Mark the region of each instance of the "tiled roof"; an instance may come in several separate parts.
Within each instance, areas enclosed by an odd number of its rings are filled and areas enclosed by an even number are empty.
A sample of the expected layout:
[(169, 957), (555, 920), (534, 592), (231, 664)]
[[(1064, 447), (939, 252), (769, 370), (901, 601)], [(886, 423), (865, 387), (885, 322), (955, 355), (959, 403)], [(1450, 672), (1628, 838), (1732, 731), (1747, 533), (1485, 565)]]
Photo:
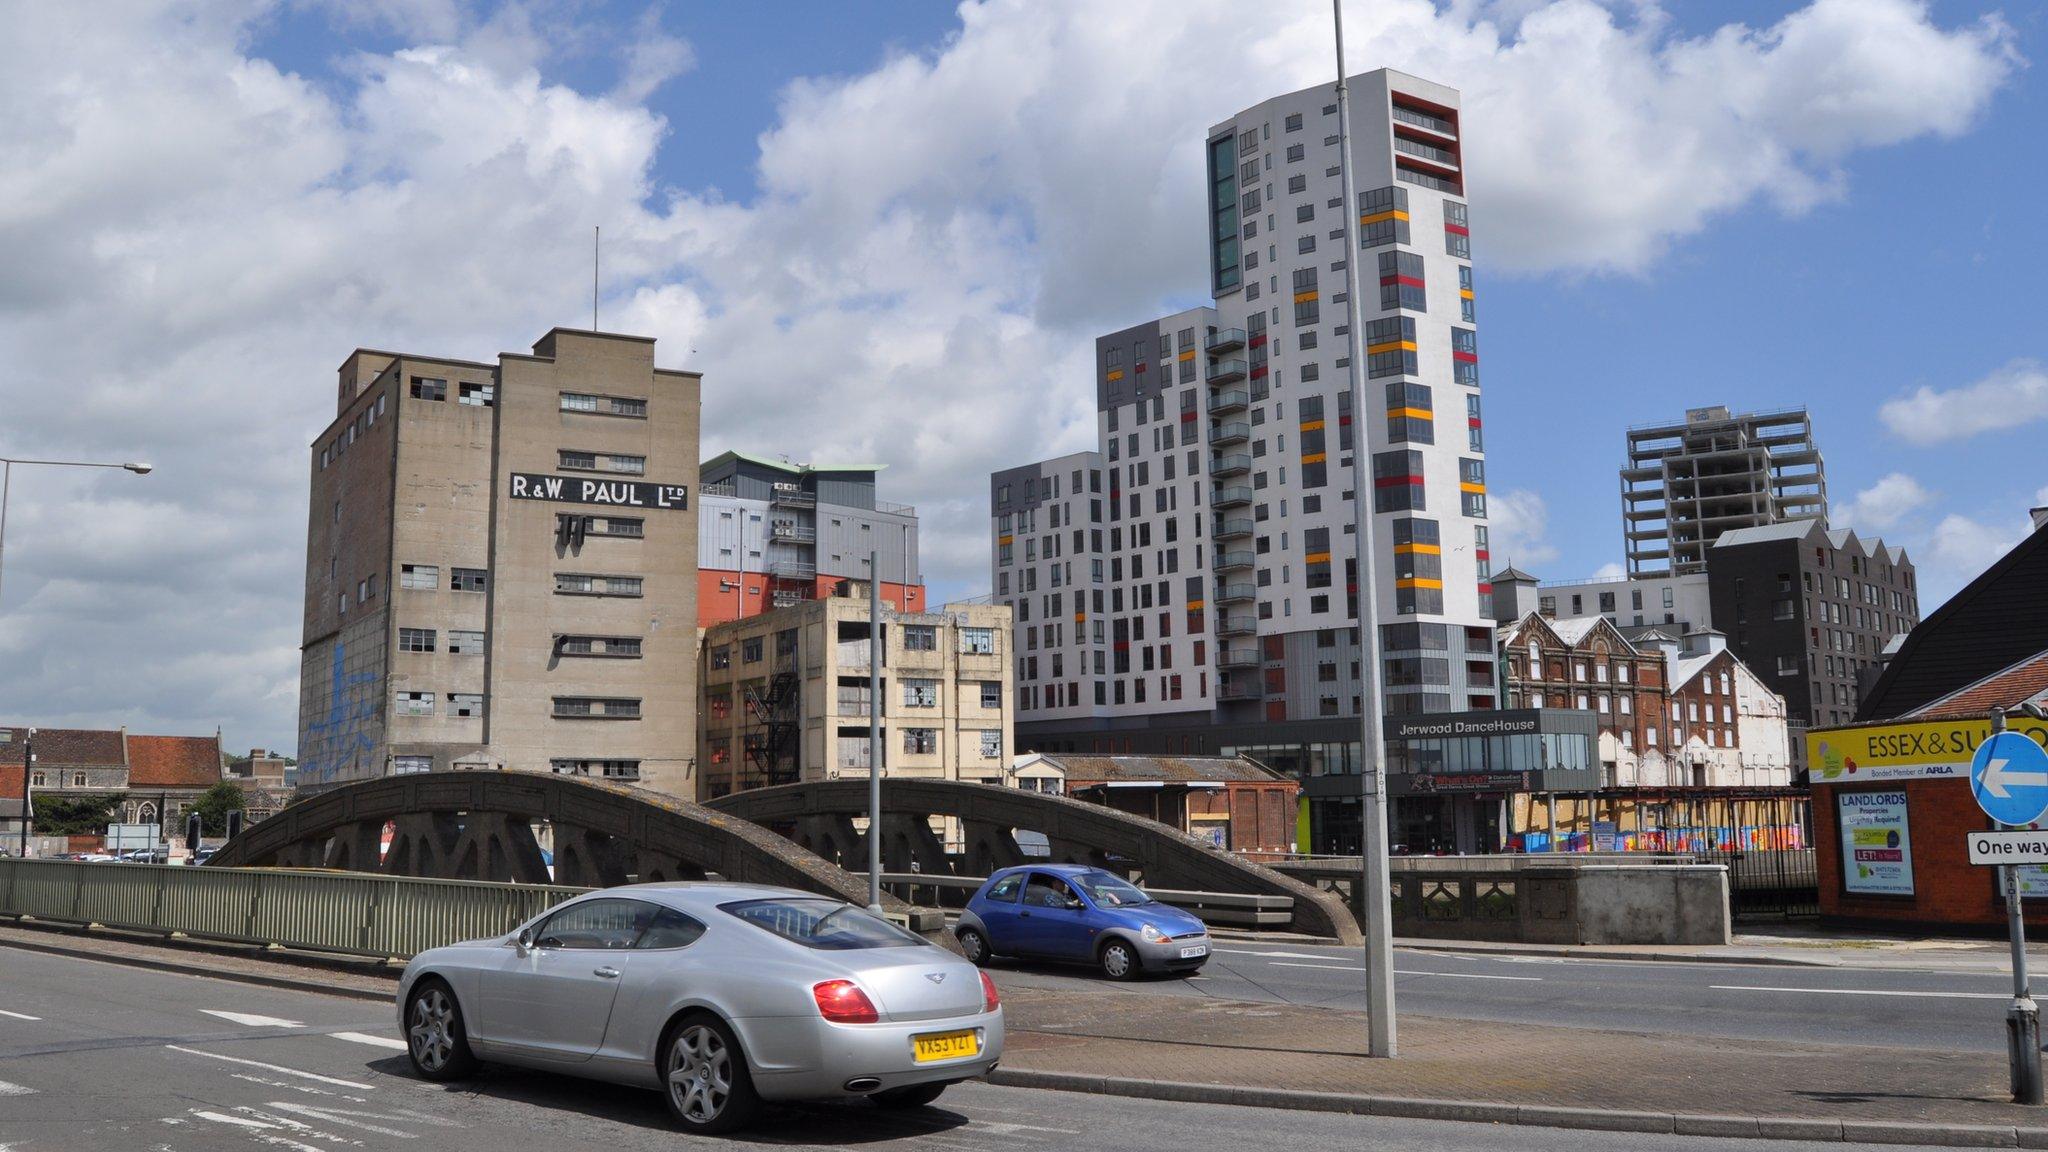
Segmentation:
[(1288, 778), (1245, 757), (1184, 757), (1131, 755), (1095, 756), (1046, 754), (1044, 759), (1065, 769), (1070, 786), (1075, 782), (1265, 782), (1284, 781)]
[[(45, 728), (37, 727), (35, 740), (38, 765), (47, 768), (96, 767), (121, 768), (126, 762), (123, 746), (123, 733), (119, 730), (88, 730)], [(0, 767), (11, 766), (18, 768), (22, 766), (27, 736), (27, 727), (6, 727), (0, 729), (10, 734), (10, 739), (0, 743)]]
[(222, 757), (218, 737), (129, 736), (130, 788), (205, 788), (222, 780)]
[(1906, 716), (1914, 719), (1983, 718), (1993, 706), (2009, 708), (2030, 701), (2040, 701), (2048, 697), (2048, 650), (2045, 650), (1965, 687), (1908, 712)]
[(2048, 529), (2035, 530), (1947, 601), (1921, 619), (1862, 699), (1856, 717), (1858, 722), (1893, 718), (1909, 713), (2034, 656), (2048, 646), (2048, 599), (2040, 591), (2048, 586)]

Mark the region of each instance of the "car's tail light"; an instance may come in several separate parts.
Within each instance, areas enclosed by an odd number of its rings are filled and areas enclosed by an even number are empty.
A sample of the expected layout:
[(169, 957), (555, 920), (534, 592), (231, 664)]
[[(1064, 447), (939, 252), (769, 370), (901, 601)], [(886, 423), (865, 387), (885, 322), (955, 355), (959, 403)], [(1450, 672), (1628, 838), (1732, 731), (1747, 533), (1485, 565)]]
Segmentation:
[(980, 972), (979, 975), (984, 994), (984, 1012), (995, 1012), (1000, 1006), (1001, 1001), (995, 984), (986, 972)]
[(871, 1001), (857, 985), (847, 980), (833, 980), (814, 984), (813, 993), (820, 1014), (825, 1020), (841, 1023), (876, 1023), (879, 1019), (879, 1014)]

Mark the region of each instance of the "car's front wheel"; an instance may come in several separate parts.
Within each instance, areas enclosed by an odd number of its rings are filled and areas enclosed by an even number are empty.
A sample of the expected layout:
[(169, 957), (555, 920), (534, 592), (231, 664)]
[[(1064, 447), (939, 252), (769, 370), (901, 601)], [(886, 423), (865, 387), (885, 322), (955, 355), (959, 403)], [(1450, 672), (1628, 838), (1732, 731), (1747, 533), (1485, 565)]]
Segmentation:
[(701, 1134), (726, 1133), (749, 1123), (760, 1104), (748, 1072), (743, 1052), (729, 1026), (710, 1016), (692, 1016), (678, 1023), (664, 1040), (660, 1069), (670, 1113), (686, 1131)]
[(958, 931), (957, 938), (966, 959), (978, 966), (984, 966), (994, 957), (986, 937), (979, 931), (969, 927)]
[(1105, 976), (1112, 980), (1125, 981), (1135, 979), (1139, 973), (1141, 965), (1135, 948), (1125, 940), (1112, 939), (1102, 947), (1098, 959), (1100, 969)]
[(461, 1010), (450, 987), (438, 978), (429, 977), (420, 981), (410, 994), (405, 1016), (407, 1051), (415, 1071), (428, 1081), (445, 1082), (466, 1078), (475, 1071), (477, 1061), (468, 1043)]
[(893, 1110), (908, 1109), (929, 1105), (938, 1099), (948, 1085), (942, 1083), (928, 1083), (881, 1091), (868, 1097), (878, 1107)]

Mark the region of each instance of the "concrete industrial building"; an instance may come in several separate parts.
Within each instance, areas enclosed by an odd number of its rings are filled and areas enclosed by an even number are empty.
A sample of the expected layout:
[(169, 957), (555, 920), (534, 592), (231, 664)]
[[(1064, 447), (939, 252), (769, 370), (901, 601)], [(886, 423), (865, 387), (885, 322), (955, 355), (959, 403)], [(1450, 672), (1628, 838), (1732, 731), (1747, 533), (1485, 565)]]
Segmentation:
[(1620, 474), (1627, 573), (1632, 577), (1699, 572), (1707, 566), (1706, 550), (1726, 531), (1827, 515), (1825, 470), (1805, 408), (1735, 415), (1723, 406), (1689, 409), (1681, 422), (1638, 426), (1627, 431), (1627, 462)]
[[(704, 800), (753, 787), (867, 776), (870, 768), (869, 591), (865, 582), (845, 581), (827, 597), (713, 626), (705, 631), (698, 759)], [(885, 600), (881, 633), (883, 656), (881, 731), (885, 775), (1002, 784), (1012, 760), (1011, 613), (1007, 607), (983, 604), (948, 605), (937, 612), (902, 612)]]
[[(1354, 602), (1352, 452), (1370, 454), (1387, 713), (1398, 716), (1492, 709), (1495, 705), (1492, 597), (1473, 276), (1456, 90), (1384, 69), (1351, 79), (1359, 204), (1345, 206), (1333, 83), (1266, 100), (1211, 128), (1206, 139), (1213, 309), (1196, 308), (1099, 338), (1096, 351), (1098, 451), (996, 473), (991, 480), (992, 581), (999, 601), (1017, 605), (1020, 744), (1049, 751), (1216, 753), (1234, 745), (1330, 748), (1331, 780), (1308, 788), (1313, 827), (1322, 842), (1355, 842), (1356, 786), (1334, 777), (1357, 772), (1362, 650)], [(1351, 412), (1347, 259), (1364, 259), (1365, 394), (1371, 401), (1362, 444)], [(1051, 626), (1059, 672), (1044, 647)]]
[(1625, 632), (1652, 629), (1680, 637), (1712, 627), (1708, 580), (1704, 571), (1679, 575), (1669, 574), (1632, 578), (1621, 577), (1568, 581), (1544, 581), (1512, 566), (1494, 574), (1495, 612), (1501, 623), (1517, 621), (1531, 612), (1563, 619), (1600, 615)]
[[(911, 611), (922, 611), (926, 603), (918, 565), (918, 525), (915, 508), (876, 499), (878, 465), (815, 465), (728, 451), (701, 465), (697, 558), (699, 627), (706, 627), (825, 596), (842, 580), (881, 579), (883, 597)], [(869, 573), (870, 551), (879, 553), (879, 571)]]
[(488, 363), (358, 349), (339, 368), (338, 416), (312, 445), (302, 661), (298, 784), (305, 792), (389, 774), (456, 768), (511, 769), (620, 779), (685, 797), (696, 794), (690, 749), (696, 737), (697, 521), (691, 506), (698, 477), (700, 374), (656, 367), (653, 339), (556, 328), (525, 354), (505, 353)]

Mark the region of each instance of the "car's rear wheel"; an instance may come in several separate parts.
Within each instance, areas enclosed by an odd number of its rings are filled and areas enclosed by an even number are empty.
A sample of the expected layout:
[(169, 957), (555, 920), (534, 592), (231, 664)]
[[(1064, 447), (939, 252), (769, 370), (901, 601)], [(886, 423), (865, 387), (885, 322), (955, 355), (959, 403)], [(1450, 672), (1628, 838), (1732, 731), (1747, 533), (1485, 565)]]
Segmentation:
[(978, 966), (985, 966), (994, 956), (985, 936), (977, 930), (966, 927), (958, 932), (957, 937), (963, 953), (968, 960)]
[(1110, 939), (1101, 949), (1098, 958), (1099, 968), (1105, 976), (1112, 980), (1125, 981), (1135, 979), (1140, 970), (1140, 963), (1134, 947), (1122, 939)]
[(681, 1127), (692, 1133), (709, 1134), (731, 1131), (748, 1123), (759, 1108), (759, 1099), (751, 1082), (743, 1052), (729, 1026), (711, 1016), (691, 1016), (672, 1027), (663, 1042), (660, 1070), (669, 1111)]
[(909, 1109), (928, 1105), (937, 1100), (947, 1087), (946, 1083), (928, 1083), (897, 1088), (875, 1093), (868, 1098), (877, 1106), (889, 1110)]
[(416, 1072), (428, 1081), (445, 1082), (466, 1078), (475, 1071), (477, 1061), (468, 1043), (461, 1009), (448, 985), (436, 977), (419, 981), (409, 996), (405, 1018), (408, 1056)]

